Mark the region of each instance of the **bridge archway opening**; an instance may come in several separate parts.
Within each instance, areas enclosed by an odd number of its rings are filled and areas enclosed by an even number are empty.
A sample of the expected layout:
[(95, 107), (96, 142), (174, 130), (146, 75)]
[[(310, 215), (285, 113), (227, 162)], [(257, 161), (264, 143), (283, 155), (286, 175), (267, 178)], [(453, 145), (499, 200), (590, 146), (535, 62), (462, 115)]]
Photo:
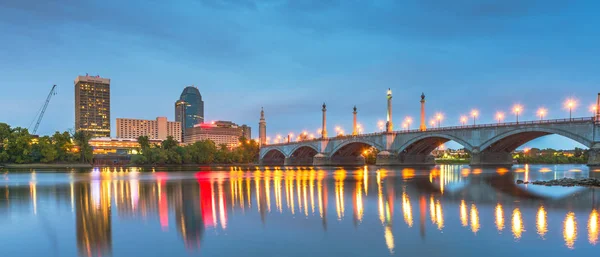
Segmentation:
[(285, 155), (280, 151), (276, 149), (271, 149), (273, 150), (268, 151), (264, 156), (261, 163), (264, 165), (280, 166), (284, 165), (285, 159)]
[[(568, 133), (554, 133), (551, 131), (539, 130), (541, 131), (525, 131), (513, 133), (506, 135), (500, 135), (483, 144), (481, 148), (478, 161), (483, 164), (511, 164), (515, 162), (522, 163), (557, 162), (557, 163), (578, 161), (585, 162), (585, 149), (589, 149), (584, 139), (579, 138), (575, 135), (569, 136)], [(576, 151), (568, 152), (554, 151), (552, 148), (572, 150)]]
[(318, 154), (317, 150), (309, 146), (302, 146), (296, 149), (295, 149), (288, 159), (286, 165), (312, 165), (313, 163), (313, 158)]
[(365, 158), (364, 156), (373, 146), (370, 144), (362, 142), (353, 142), (345, 145), (340, 148), (331, 155), (330, 159), (331, 165), (365, 165)]
[[(401, 162), (407, 164), (435, 164), (435, 158), (464, 159), (469, 157), (470, 148), (459, 142), (450, 138), (439, 136), (432, 136), (422, 138), (409, 143), (408, 145), (401, 149), (400, 148), (399, 157)], [(452, 151), (445, 151), (450, 150)]]

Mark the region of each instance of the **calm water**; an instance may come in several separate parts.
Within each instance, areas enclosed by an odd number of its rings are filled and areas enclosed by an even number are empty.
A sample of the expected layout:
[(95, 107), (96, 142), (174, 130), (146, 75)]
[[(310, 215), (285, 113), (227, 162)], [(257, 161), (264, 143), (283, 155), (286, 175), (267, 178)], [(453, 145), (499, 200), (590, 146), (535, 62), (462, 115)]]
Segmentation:
[(321, 170), (308, 168), (281, 169), (270, 167), (259, 170), (243, 168), (214, 172), (139, 172), (135, 169), (125, 170), (96, 170), (84, 173), (8, 172), (0, 175), (0, 256), (314, 256), (584, 256), (598, 253), (600, 189), (564, 188), (514, 184), (517, 179), (536, 180), (569, 177), (600, 176), (600, 171), (591, 171), (584, 165), (544, 165), (516, 166), (511, 169), (471, 169), (467, 166), (450, 165), (428, 170), (411, 169), (379, 170), (374, 168)]

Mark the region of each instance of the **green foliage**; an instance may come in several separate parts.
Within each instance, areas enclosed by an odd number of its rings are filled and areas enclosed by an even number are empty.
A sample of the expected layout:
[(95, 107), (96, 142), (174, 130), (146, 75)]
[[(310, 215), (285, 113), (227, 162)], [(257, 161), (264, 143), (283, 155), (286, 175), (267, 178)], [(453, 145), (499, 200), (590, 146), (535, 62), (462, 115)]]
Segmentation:
[(563, 151), (559, 151), (552, 149), (547, 149), (541, 150), (536, 148), (532, 148), (526, 153), (522, 153), (514, 154), (513, 157), (518, 163), (537, 164), (571, 164), (575, 163), (580, 164), (586, 164), (588, 161), (588, 154), (589, 150), (585, 150), (580, 148), (575, 148), (572, 155), (571, 154), (567, 154)]
[(143, 152), (150, 148), (150, 144), (149, 137), (147, 136), (141, 136), (137, 138), (138, 143), (139, 143), (142, 153)]
[(67, 132), (62, 133), (58, 132), (51, 136), (43, 136), (38, 138), (30, 134), (27, 129), (17, 127), (12, 129), (8, 124), (0, 123), (0, 163), (15, 163), (19, 164), (30, 163), (37, 163), (70, 162), (77, 161), (78, 157), (72, 152), (73, 146), (71, 135)]
[(139, 154), (132, 157), (131, 161), (133, 164), (144, 165), (182, 164), (207, 164), (218, 163), (222, 164), (245, 163), (254, 163), (258, 158), (259, 146), (255, 141), (244, 138), (239, 139), (240, 145), (234, 149), (230, 149), (225, 145), (220, 145), (218, 148), (213, 141), (207, 140), (200, 141), (184, 146), (178, 146), (177, 142), (170, 136), (160, 144), (160, 146), (151, 147), (147, 144), (145, 149)]
[(79, 151), (79, 161), (83, 163), (91, 163), (93, 156), (92, 148), (89, 143), (90, 138), (91, 140), (91, 136), (89, 133), (82, 131), (77, 131), (72, 136), (76, 146), (78, 147)]

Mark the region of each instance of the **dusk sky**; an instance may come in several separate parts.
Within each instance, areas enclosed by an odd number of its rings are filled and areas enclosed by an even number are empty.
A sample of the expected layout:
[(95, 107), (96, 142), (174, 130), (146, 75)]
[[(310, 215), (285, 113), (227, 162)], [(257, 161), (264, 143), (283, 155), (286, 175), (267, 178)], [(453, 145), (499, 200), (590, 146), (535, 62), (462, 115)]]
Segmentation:
[[(394, 121), (397, 130), (405, 116), (410, 116), (418, 122), (420, 93), (426, 93), (428, 120), (437, 112), (444, 112), (443, 126), (459, 125), (459, 117), (476, 108), (482, 113), (478, 123), (493, 123), (496, 111), (506, 111), (508, 121), (515, 121), (510, 109), (513, 104), (520, 103), (525, 107), (523, 120), (533, 120), (538, 107), (547, 107), (550, 118), (569, 118), (563, 104), (568, 97), (576, 98), (579, 105), (574, 112), (575, 117), (592, 116), (589, 109), (600, 89), (600, 19), (597, 15), (600, 5), (599, 1), (507, 0), (418, 0), (413, 1), (321, 0), (185, 0), (169, 1), (147, 0), (0, 0), (0, 121), (27, 128), (43, 103), (52, 85), (58, 85), (58, 94), (52, 99), (38, 133), (45, 134), (74, 128), (74, 78), (87, 73), (111, 79), (111, 112), (114, 137), (115, 118), (137, 118), (152, 119), (162, 115), (174, 120), (174, 103), (186, 85), (198, 86), (205, 102), (206, 121), (227, 120), (251, 126), (256, 137), (261, 105), (265, 109), (268, 136), (306, 130), (315, 133), (320, 126), (322, 102), (327, 102), (329, 131), (338, 125), (350, 133), (352, 121), (352, 106), (357, 105), (359, 122), (370, 132), (378, 131), (377, 122), (385, 119), (387, 87), (393, 90)], [(526, 144), (535, 147), (571, 148), (579, 144), (559, 136), (548, 136)]]

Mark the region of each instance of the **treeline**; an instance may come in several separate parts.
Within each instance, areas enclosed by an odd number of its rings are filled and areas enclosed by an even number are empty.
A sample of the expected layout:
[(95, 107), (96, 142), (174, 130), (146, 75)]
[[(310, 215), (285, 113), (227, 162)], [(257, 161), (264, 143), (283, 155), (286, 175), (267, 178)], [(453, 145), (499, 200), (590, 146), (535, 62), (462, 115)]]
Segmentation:
[(532, 148), (526, 152), (514, 154), (513, 157), (518, 163), (537, 164), (575, 164), (573, 163), (582, 164), (586, 164), (588, 161), (588, 154), (589, 150), (585, 150), (580, 148), (576, 148), (571, 154), (561, 150), (549, 149), (544, 149)]
[(19, 127), (11, 128), (7, 123), (0, 123), (0, 163), (14, 163), (18, 164), (37, 163), (71, 163), (75, 162), (90, 163), (92, 159), (92, 149), (89, 144), (90, 136), (82, 132), (71, 133), (67, 132), (57, 132), (51, 136), (46, 136), (38, 137), (30, 134), (28, 129)]
[(138, 165), (153, 165), (176, 164), (211, 164), (215, 163), (222, 164), (234, 164), (253, 163), (258, 160), (259, 150), (258, 143), (253, 140), (248, 140), (243, 137), (239, 138), (239, 146), (230, 150), (225, 144), (217, 146), (212, 140), (204, 140), (180, 147), (177, 142), (171, 136), (159, 144), (150, 144), (147, 136), (142, 136), (137, 139), (140, 145), (140, 153), (136, 155), (132, 156), (131, 163)]

